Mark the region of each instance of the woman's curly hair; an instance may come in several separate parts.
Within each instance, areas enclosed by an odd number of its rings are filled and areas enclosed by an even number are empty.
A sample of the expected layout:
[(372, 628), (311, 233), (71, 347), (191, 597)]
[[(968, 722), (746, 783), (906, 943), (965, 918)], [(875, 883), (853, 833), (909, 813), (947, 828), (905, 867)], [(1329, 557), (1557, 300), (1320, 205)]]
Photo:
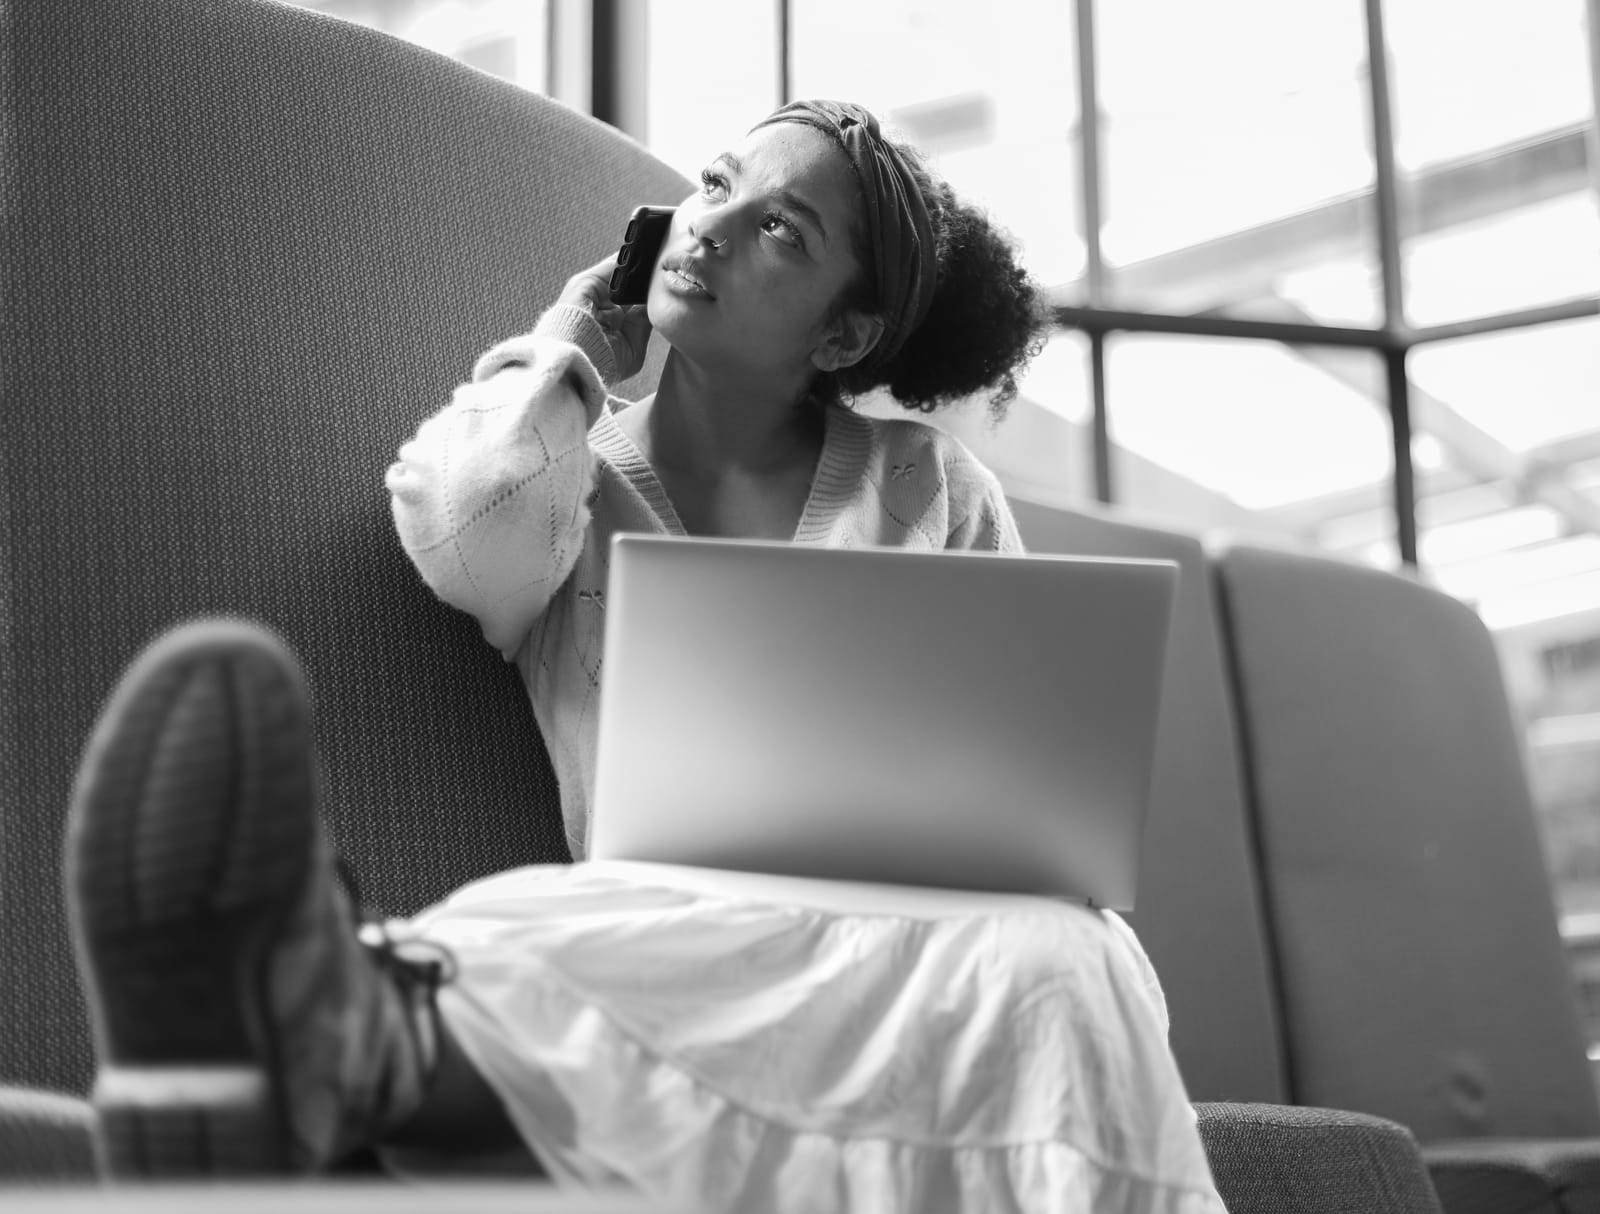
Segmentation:
[[(934, 176), (917, 150), (901, 142), (892, 141), (909, 163), (930, 214), (935, 234), (937, 274), (935, 292), (928, 313), (891, 360), (882, 364), (864, 363), (822, 375), (813, 388), (813, 397), (833, 401), (856, 397), (883, 386), (906, 409), (928, 413), (988, 389), (990, 413), (998, 420), (1017, 393), (1016, 377), (1042, 346), (1049, 317), (1043, 293), (1020, 265), (1012, 241), (982, 210), (962, 202), (948, 184)], [(863, 271), (836, 307), (871, 312), (879, 310), (870, 271), (870, 250), (857, 250)]]

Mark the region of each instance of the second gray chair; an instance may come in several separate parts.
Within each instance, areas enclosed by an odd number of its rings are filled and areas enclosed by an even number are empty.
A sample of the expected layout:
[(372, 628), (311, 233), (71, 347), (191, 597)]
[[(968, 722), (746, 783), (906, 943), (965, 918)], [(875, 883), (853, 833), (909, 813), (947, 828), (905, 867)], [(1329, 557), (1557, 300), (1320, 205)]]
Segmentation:
[(1563, 956), (1524, 766), (1492, 638), (1470, 608), (1412, 579), (1315, 556), (1240, 545), (1217, 551), (1217, 572), (1282, 1000), (1289, 1083), (1296, 1102), (1367, 1111), (1408, 1125), (1423, 1145), (1447, 1211), (1600, 1209), (1600, 1117)]
[(1270, 959), (1243, 798), (1236, 731), (1225, 677), (1213, 589), (1200, 541), (1175, 532), (1120, 519), (1089, 509), (1051, 506), (1012, 495), (1011, 503), (1027, 549), (1032, 552), (1174, 560), (1180, 567), (1179, 591), (1163, 689), (1163, 704), (1141, 864), (1137, 911), (1129, 916), (1160, 975), (1169, 1005), (1172, 1044), (1192, 1098), (1202, 1101), (1288, 1102)]

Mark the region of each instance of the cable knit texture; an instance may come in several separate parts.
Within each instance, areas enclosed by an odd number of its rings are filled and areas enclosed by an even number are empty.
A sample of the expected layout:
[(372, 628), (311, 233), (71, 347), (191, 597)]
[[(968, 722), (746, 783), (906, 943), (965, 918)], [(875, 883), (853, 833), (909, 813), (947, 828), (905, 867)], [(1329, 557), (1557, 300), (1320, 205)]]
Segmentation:
[[(610, 539), (619, 531), (684, 534), (685, 530), (653, 469), (614, 419), (629, 403), (607, 394), (618, 364), (599, 323), (581, 308), (558, 304), (527, 334), (497, 345), (479, 360), (468, 383), (401, 448), (387, 476), (398, 536), (424, 579), (443, 600), (476, 616), (487, 640), (518, 665), (558, 777), (568, 841), (575, 859), (586, 857), (595, 761), (598, 699)], [(928, 425), (907, 419), (875, 419), (830, 406), (822, 451), (794, 542), (822, 546), (1021, 551), (1020, 539), (997, 480), (956, 440)]]

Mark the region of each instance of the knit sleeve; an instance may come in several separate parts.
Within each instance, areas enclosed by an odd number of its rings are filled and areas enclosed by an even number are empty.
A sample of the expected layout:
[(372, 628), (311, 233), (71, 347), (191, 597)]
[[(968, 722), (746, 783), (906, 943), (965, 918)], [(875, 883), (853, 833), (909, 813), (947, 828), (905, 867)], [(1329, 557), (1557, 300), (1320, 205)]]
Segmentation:
[(946, 548), (1013, 553), (1020, 553), (1024, 550), (1019, 531), (997, 478), (969, 455), (957, 467), (947, 467), (946, 474), (950, 487), (952, 524), (946, 543)]
[(458, 388), (449, 404), (422, 424), (415, 436), (401, 447), (385, 478), (401, 544), (425, 581), (442, 600), (477, 617), (486, 639), (510, 659), (571, 571), (584, 544), (595, 473), (587, 433), (607, 401), (602, 371), (614, 365), (597, 321), (579, 309), (559, 305), (543, 316), (533, 332), (497, 345), (476, 363), (471, 381)]

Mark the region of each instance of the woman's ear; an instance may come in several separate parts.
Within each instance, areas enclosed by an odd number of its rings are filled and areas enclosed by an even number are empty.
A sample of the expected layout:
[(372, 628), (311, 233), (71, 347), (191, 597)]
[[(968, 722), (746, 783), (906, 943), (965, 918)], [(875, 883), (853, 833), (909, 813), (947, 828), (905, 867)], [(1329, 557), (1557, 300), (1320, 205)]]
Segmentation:
[(881, 317), (872, 313), (866, 313), (847, 307), (828, 325), (819, 343), (812, 351), (811, 361), (822, 372), (834, 372), (856, 364), (868, 355), (882, 336), (885, 326)]

